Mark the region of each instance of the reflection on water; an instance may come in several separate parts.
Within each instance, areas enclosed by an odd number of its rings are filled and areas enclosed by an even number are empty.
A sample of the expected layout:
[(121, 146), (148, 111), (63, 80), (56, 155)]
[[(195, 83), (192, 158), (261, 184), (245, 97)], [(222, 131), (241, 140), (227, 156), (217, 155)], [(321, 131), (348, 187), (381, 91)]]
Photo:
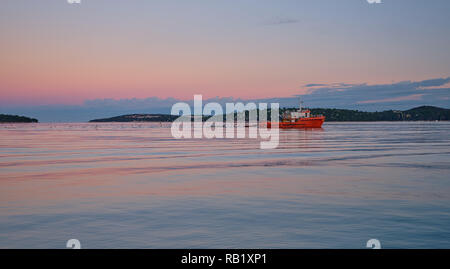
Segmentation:
[(77, 237), (85, 248), (362, 248), (368, 239), (377, 237), (385, 248), (450, 248), (450, 123), (432, 122), (398, 123), (325, 123), (322, 129), (280, 131), (280, 146), (273, 150), (261, 150), (257, 139), (172, 139), (169, 125), (147, 123), (57, 124), (0, 124), (0, 248), (64, 248), (68, 239)]

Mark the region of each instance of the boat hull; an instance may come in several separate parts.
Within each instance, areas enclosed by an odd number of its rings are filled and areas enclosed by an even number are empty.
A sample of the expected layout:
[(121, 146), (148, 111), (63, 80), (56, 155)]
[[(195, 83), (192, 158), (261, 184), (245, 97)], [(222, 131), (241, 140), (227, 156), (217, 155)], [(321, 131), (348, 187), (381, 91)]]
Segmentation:
[[(282, 129), (303, 128), (321, 128), (322, 125), (325, 120), (325, 116), (320, 116), (320, 117), (300, 118), (293, 122), (289, 122), (283, 121), (285, 122), (279, 122), (279, 128)], [(267, 122), (267, 127), (269, 128), (273, 127), (271, 122)]]

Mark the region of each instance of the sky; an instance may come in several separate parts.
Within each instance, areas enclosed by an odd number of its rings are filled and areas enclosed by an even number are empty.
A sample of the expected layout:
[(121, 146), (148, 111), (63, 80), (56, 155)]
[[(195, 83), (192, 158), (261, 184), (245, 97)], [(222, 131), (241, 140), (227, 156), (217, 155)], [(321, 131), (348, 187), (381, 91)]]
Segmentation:
[(299, 94), (312, 107), (357, 108), (363, 110), (400, 109), (423, 104), (450, 107), (450, 0), (383, 0), (381, 4), (369, 4), (367, 0), (238, 0), (81, 0), (81, 4), (69, 4), (64, 0), (2, 0), (0, 12), (0, 113), (23, 113), (50, 121), (83, 121), (94, 117), (113, 116), (117, 113), (167, 112), (174, 101), (192, 99), (194, 94), (202, 94), (205, 99), (222, 100), (280, 100), (288, 105), (296, 101)]

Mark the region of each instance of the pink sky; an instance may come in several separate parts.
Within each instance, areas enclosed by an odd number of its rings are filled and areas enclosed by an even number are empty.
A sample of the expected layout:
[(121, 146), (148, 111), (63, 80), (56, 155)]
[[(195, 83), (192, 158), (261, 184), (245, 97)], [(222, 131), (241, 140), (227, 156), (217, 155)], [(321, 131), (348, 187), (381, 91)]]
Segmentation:
[(227, 1), (207, 3), (180, 1), (176, 4), (163, 1), (131, 1), (109, 4), (105, 1), (92, 1), (76, 6), (48, 1), (37, 4), (19, 0), (5, 2), (0, 11), (2, 41), (0, 45), (0, 103), (5, 104), (79, 104), (88, 99), (107, 98), (144, 98), (151, 97), (189, 99), (195, 94), (202, 94), (205, 98), (216, 97), (255, 98), (284, 97), (305, 93), (304, 85), (310, 83), (355, 83), (384, 84), (406, 80), (418, 81), (438, 77), (448, 77), (450, 67), (448, 15), (438, 3), (421, 6), (420, 2), (403, 5), (391, 2), (376, 6), (368, 4), (364, 1), (336, 5), (335, 1), (307, 1), (299, 3), (290, 1), (265, 2), (257, 6), (251, 1), (244, 1), (238, 6)]

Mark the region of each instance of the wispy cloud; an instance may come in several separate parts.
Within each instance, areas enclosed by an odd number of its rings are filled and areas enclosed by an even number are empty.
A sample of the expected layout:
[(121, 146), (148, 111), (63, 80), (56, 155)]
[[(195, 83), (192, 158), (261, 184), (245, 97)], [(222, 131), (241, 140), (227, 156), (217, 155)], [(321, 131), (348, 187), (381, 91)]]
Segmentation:
[(288, 24), (292, 24), (299, 23), (299, 20), (294, 18), (275, 18), (268, 20), (263, 24), (268, 25), (277, 25)]
[(427, 83), (424, 85), (420, 86), (420, 89), (427, 90), (450, 90), (450, 77), (445, 79), (441, 79), (437, 80), (440, 82), (436, 83)]
[[(395, 108), (397, 109), (408, 108), (419, 105), (434, 105), (438, 106), (449, 107), (450, 104), (445, 97), (450, 96), (450, 88), (446, 87), (450, 81), (450, 77), (445, 78), (439, 78), (420, 81), (405, 81), (389, 84), (376, 84), (372, 85), (366, 84), (353, 84), (341, 83), (327, 84), (311, 83), (304, 86), (308, 90), (308, 94), (302, 97), (306, 102), (314, 104), (322, 104), (322, 106), (349, 108), (368, 110), (375, 110)], [(433, 89), (439, 89), (439, 91), (430, 91)]]
[[(430, 105), (450, 108), (450, 88), (443, 88), (449, 83), (450, 78), (438, 78), (421, 81), (406, 81), (389, 84), (377, 84), (373, 85), (365, 84), (331, 83), (333, 84), (311, 83), (301, 87), (308, 90), (301, 97), (307, 107), (312, 107), (355, 109), (367, 111), (394, 109), (408, 109), (422, 105)], [(18, 107), (0, 106), (0, 113), (25, 115), (36, 118), (42, 121), (87, 121), (94, 118), (110, 117), (124, 114), (143, 113), (170, 113), (171, 106), (181, 100), (174, 98), (168, 98), (148, 97), (150, 98), (112, 99), (103, 99), (87, 100), (83, 105), (75, 106), (54, 105), (34, 107), (26, 106)], [(207, 99), (203, 102), (216, 102), (223, 105), (228, 102), (264, 102), (268, 103), (277, 102), (282, 107), (294, 107), (298, 105), (298, 96), (258, 99), (245, 100), (228, 97)], [(192, 105), (192, 101), (187, 102)]]
[(316, 83), (312, 83), (310, 84), (306, 84), (305, 87), (320, 87), (329, 86), (326, 84)]
[(387, 98), (375, 100), (368, 100), (356, 102), (359, 104), (364, 104), (383, 103), (391, 102), (406, 101), (417, 100), (421, 100), (424, 94), (413, 94), (411, 95), (398, 97), (392, 98)]

